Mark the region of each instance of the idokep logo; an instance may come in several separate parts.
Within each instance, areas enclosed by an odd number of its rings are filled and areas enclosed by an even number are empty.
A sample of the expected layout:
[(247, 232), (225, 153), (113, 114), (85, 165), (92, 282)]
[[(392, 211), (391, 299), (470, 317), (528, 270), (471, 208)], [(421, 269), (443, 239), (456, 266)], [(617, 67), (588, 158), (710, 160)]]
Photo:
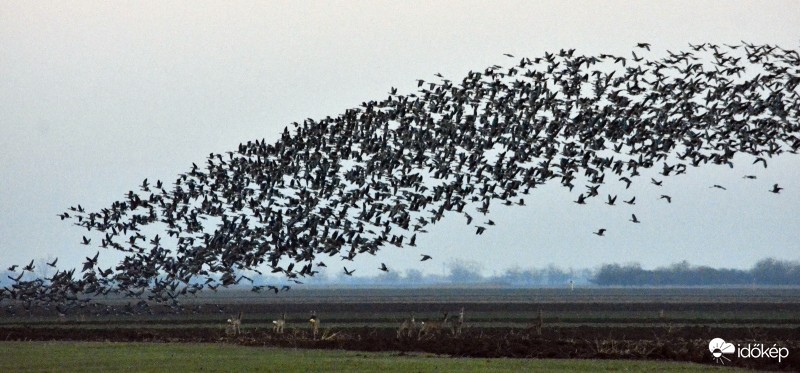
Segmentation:
[(745, 345), (739, 344), (734, 345), (725, 341), (720, 338), (714, 338), (709, 343), (709, 350), (717, 363), (723, 364), (727, 361), (732, 360), (724, 355), (732, 355), (738, 358), (770, 358), (777, 359), (779, 363), (789, 355), (788, 348), (779, 346), (776, 343), (771, 346), (766, 346), (762, 343), (757, 343), (753, 344), (749, 343)]
[(725, 361), (729, 361), (731, 360), (723, 355), (725, 354), (731, 354), (735, 353), (736, 348), (733, 344), (725, 342), (722, 338), (713, 338), (709, 343), (709, 349), (715, 361), (724, 365)]

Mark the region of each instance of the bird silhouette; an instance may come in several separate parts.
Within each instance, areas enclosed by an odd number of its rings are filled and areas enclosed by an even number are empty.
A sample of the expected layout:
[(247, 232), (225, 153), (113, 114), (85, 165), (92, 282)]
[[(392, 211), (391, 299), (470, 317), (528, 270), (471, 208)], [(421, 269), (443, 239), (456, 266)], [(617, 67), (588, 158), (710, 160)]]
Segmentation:
[[(525, 204), (520, 195), (534, 192), (541, 184), (560, 186), (572, 193), (577, 185), (587, 186), (569, 199), (584, 206), (591, 197), (608, 194), (606, 205), (615, 206), (618, 190), (639, 183), (662, 186), (665, 179), (708, 164), (733, 166), (734, 158), (746, 153), (766, 167), (767, 159), (800, 151), (800, 132), (791, 118), (800, 118), (800, 98), (796, 95), (800, 74), (796, 71), (798, 51), (763, 45), (690, 45), (687, 51), (670, 51), (657, 58), (649, 58), (650, 43), (637, 43), (628, 56), (582, 55), (571, 48), (469, 72), (463, 79), (418, 79), (416, 91), (407, 94), (392, 86), (387, 97), (359, 102), (335, 116), (307, 119), (286, 125), (273, 142), (255, 138), (225, 152), (211, 154), (175, 176), (173, 183), (143, 180), (107, 207), (88, 212), (80, 205), (70, 207), (57, 217), (83, 230), (82, 245), (97, 244), (120, 255), (121, 260), (111, 271), (97, 269), (97, 257), (85, 260), (82, 275), (72, 279), (65, 270), (41, 285), (20, 281), (16, 295), (30, 299), (65, 299), (66, 294), (107, 292), (171, 304), (180, 294), (231, 286), (248, 279), (235, 271), (280, 273), (294, 283), (317, 273), (311, 265), (328, 256), (352, 261), (359, 255), (377, 255), (386, 247), (415, 246), (418, 233), (455, 213), (464, 215), (469, 226), (475, 213), (487, 215), (498, 203), (508, 206)], [(488, 223), (476, 227), (476, 234), (483, 234)], [(776, 184), (769, 192), (778, 193), (783, 189)], [(624, 203), (635, 205), (635, 196)], [(0, 301), (11, 296), (3, 291)]]
[(99, 250), (93, 258), (86, 257), (87, 261), (84, 264), (82, 271), (85, 272), (93, 268), (97, 263), (99, 255)]

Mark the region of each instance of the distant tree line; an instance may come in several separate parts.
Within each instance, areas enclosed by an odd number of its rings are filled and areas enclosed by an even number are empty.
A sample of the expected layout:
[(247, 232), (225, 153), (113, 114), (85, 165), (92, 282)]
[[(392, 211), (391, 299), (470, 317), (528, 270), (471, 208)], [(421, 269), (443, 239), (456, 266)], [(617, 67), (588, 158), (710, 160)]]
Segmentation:
[[(517, 288), (568, 286), (572, 283), (579, 286), (709, 286), (791, 285), (800, 286), (800, 262), (769, 258), (758, 261), (751, 269), (730, 269), (691, 265), (686, 261), (654, 269), (643, 269), (640, 264), (607, 264), (595, 269), (563, 269), (551, 264), (542, 268), (511, 268), (499, 273), (485, 276), (483, 267), (479, 262), (463, 261), (448, 262), (447, 269), (440, 274), (424, 273), (417, 269), (409, 269), (403, 272), (393, 271), (383, 272), (375, 276), (347, 276), (341, 271), (323, 272), (314, 277), (302, 279), (305, 284), (313, 286), (368, 286), (401, 287), (450, 286), (457, 285), (478, 286), (482, 285)], [(242, 282), (238, 287), (286, 283), (294, 285), (283, 277), (246, 273), (254, 283)], [(0, 272), (0, 286), (9, 286), (15, 272)], [(32, 274), (26, 273), (23, 280), (32, 279)], [(39, 273), (40, 278), (47, 273)]]
[(749, 270), (717, 268), (705, 266), (693, 266), (685, 261), (668, 266), (650, 270), (644, 269), (638, 264), (621, 265), (617, 264), (606, 264), (601, 267), (590, 280), (594, 284), (602, 286), (710, 286), (733, 285), (800, 285), (800, 262), (777, 260), (769, 257), (758, 262)]

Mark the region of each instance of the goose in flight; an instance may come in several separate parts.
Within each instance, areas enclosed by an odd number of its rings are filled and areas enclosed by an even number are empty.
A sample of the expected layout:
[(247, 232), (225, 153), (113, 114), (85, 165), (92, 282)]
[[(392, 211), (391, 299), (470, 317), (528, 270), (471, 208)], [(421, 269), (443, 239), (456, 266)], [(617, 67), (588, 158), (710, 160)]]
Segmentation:
[(597, 232), (593, 232), (593, 234), (600, 236), (603, 236), (606, 231), (606, 229), (604, 228), (600, 228)]
[(87, 261), (85, 262), (84, 263), (83, 269), (82, 271), (84, 272), (91, 269), (98, 263), (99, 250), (93, 258), (86, 257)]
[[(800, 150), (798, 131), (790, 120), (759, 122), (776, 113), (795, 119), (799, 112), (793, 95), (797, 54), (771, 48), (741, 47), (756, 60), (771, 61), (770, 76), (751, 80), (736, 77), (751, 66), (763, 71), (762, 63), (715, 50), (727, 47), (708, 46), (715, 54), (701, 52), (707, 44), (696, 46), (698, 55), (708, 55), (708, 63), (687, 63), (696, 59), (691, 52), (675, 53), (655, 62), (646, 57), (651, 44), (633, 41), (628, 56), (574, 56), (571, 49), (533, 59), (522, 58), (520, 69), (533, 65), (524, 73), (493, 66), (479, 73), (470, 72), (463, 81), (449, 81), (441, 74), (417, 81), (418, 95), (404, 95), (391, 86), (389, 99), (364, 102), (338, 117), (294, 123), (295, 135), (285, 129), (280, 141), (269, 145), (263, 140), (240, 144), (236, 151), (209, 155), (208, 169), (193, 163), (190, 171), (179, 175), (172, 190), (166, 191), (160, 181), (140, 180), (133, 191), (152, 190), (148, 197), (131, 192), (108, 208), (87, 214), (80, 204), (58, 216), (88, 230), (104, 232), (99, 245), (125, 252), (125, 259), (117, 270), (129, 278), (123, 288), (162, 277), (154, 287), (158, 297), (170, 296), (170, 280), (152, 271), (191, 274), (201, 267), (209, 289), (238, 282), (230, 275), (220, 283), (218, 279), (232, 268), (250, 267), (263, 263), (297, 283), (299, 278), (314, 275), (309, 264), (299, 272), (277, 266), (282, 261), (310, 263), (318, 255), (342, 256), (349, 261), (361, 253), (375, 254), (387, 245), (414, 246), (416, 235), (407, 240), (398, 230), (421, 232), (452, 210), (463, 214), (471, 227), (473, 213), (487, 214), (492, 200), (509, 206), (540, 184), (560, 178), (562, 186), (572, 189), (578, 182), (577, 175), (590, 176), (588, 189), (573, 202), (588, 205), (586, 200), (603, 193), (604, 176), (620, 179), (615, 188), (629, 190), (633, 181), (649, 183), (638, 171), (654, 170), (650, 182), (659, 187), (667, 177), (682, 173), (687, 165), (730, 164), (737, 153), (759, 154), (754, 170), (782, 152)], [(705, 88), (723, 85), (735, 87), (745, 83), (755, 91), (775, 91), (764, 111), (756, 116), (749, 105), (726, 105), (740, 100), (741, 91)], [(179, 241), (174, 253), (160, 247), (159, 236), (144, 238), (145, 224), (166, 222), (168, 235)], [(702, 102), (704, 95), (707, 107), (726, 108), (714, 111), (714, 122), (737, 125), (710, 125), (693, 110), (681, 110), (683, 102)], [(78, 291), (93, 293), (104, 284), (86, 280)], [(594, 87), (595, 104), (584, 105), (583, 91)], [(87, 261), (86, 277), (100, 273), (96, 262)], [(549, 82), (572, 82), (566, 89), (548, 89)], [(590, 66), (602, 60), (611, 67), (595, 73)], [(490, 155), (484, 151), (502, 145), (510, 152)], [(243, 243), (259, 243), (260, 251), (242, 250)], [(609, 191), (606, 205), (616, 205), (617, 191)], [(655, 166), (676, 156), (683, 164)], [(219, 231), (203, 223), (212, 216)], [(477, 228), (479, 235), (490, 227), (488, 222)], [(659, 74), (661, 67), (681, 74)], [(777, 185), (767, 191), (777, 194), (782, 189)], [(718, 82), (714, 75), (724, 75), (726, 82)], [(91, 247), (88, 235), (82, 243)], [(625, 203), (635, 205), (635, 196)], [(607, 232), (595, 229), (598, 236)]]
[(628, 220), (634, 223), (640, 223), (640, 222), (637, 218), (635, 214), (632, 214), (632, 216), (630, 220)]

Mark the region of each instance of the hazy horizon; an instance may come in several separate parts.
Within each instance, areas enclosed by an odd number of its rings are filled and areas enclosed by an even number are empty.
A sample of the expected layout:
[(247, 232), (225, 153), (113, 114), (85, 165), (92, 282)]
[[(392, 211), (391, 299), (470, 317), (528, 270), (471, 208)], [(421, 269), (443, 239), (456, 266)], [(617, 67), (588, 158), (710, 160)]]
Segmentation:
[[(384, 99), (393, 86), (402, 94), (416, 93), (416, 79), (430, 79), (437, 73), (458, 82), (468, 71), (512, 63), (502, 53), (532, 58), (564, 48), (577, 48), (577, 53), (629, 55), (638, 41), (652, 44), (651, 57), (688, 48), (688, 43), (769, 43), (792, 49), (800, 49), (800, 6), (791, 1), (751, 2), (680, 1), (630, 3), (621, 1), (541, 2), (409, 2), (263, 2), (135, 2), (1, 2), (0, 7), (0, 120), (2, 156), (0, 163), (0, 269), (39, 258), (59, 258), (59, 268), (79, 268), (84, 258), (101, 250), (101, 266), (109, 267), (122, 257), (117, 253), (79, 244), (85, 231), (55, 216), (78, 203), (90, 211), (103, 209), (148, 178), (168, 183), (212, 153), (223, 153), (248, 140), (276, 141), (285, 126), (302, 119), (333, 117), (365, 101)], [(513, 267), (591, 268), (606, 263), (638, 262), (649, 269), (685, 260), (694, 265), (746, 269), (765, 257), (799, 260), (800, 160), (794, 153), (770, 159), (768, 168), (751, 164), (752, 158), (737, 155), (734, 168), (710, 165), (689, 169), (687, 175), (667, 178), (661, 190), (640, 182), (627, 193), (637, 195), (636, 214), (644, 221), (634, 229), (626, 221), (632, 210), (626, 207), (610, 209), (599, 202), (580, 207), (571, 202), (576, 196), (557, 184), (545, 184), (525, 196), (526, 206), (496, 206), (488, 217), (498, 223), (479, 237), (461, 218), (449, 216), (417, 236), (417, 248), (383, 248), (375, 257), (363, 255), (350, 262), (327, 261), (331, 272), (341, 271), (343, 265), (357, 269), (359, 274), (375, 275), (382, 261), (401, 274), (411, 268), (433, 275), (457, 261), (478, 262), (487, 274)], [(786, 188), (778, 195), (766, 192), (775, 182)], [(671, 205), (657, 199), (662, 192), (674, 196)], [(592, 235), (601, 225), (609, 230), (604, 238)], [(419, 263), (420, 254), (430, 254), (435, 260)], [(653, 169), (643, 172), (643, 181), (658, 172)], [(744, 174), (758, 174), (758, 180), (742, 180)], [(727, 191), (709, 189), (712, 184), (726, 185)]]

